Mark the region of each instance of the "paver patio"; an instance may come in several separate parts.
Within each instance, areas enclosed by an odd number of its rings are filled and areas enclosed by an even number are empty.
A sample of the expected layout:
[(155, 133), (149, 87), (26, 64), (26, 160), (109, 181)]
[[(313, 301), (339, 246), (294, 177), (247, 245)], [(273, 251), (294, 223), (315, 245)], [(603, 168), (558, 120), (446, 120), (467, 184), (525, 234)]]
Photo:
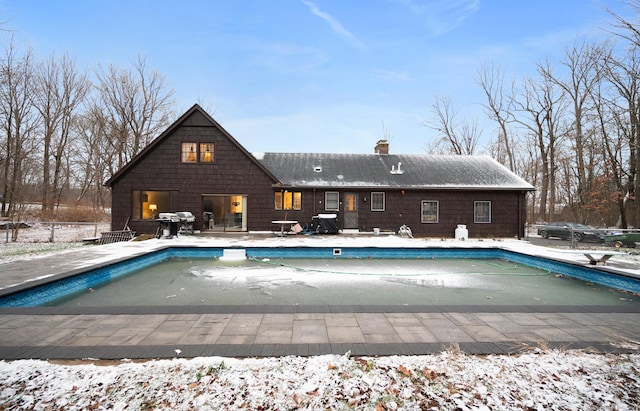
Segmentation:
[[(0, 308), (0, 359), (38, 358), (162, 358), (210, 355), (231, 356), (260, 356), (342, 354), (348, 351), (355, 355), (406, 355), (435, 353), (454, 344), (466, 352), (482, 354), (515, 352), (540, 345), (617, 352), (635, 351), (640, 340), (640, 303), (620, 306), (383, 306), (222, 306), (172, 307)], [(53, 275), (85, 269), (89, 266), (127, 257), (117, 245), (111, 244), (32, 260), (1, 265), (0, 284), (2, 288), (49, 273)], [(148, 247), (132, 244), (129, 256), (148, 252)]]

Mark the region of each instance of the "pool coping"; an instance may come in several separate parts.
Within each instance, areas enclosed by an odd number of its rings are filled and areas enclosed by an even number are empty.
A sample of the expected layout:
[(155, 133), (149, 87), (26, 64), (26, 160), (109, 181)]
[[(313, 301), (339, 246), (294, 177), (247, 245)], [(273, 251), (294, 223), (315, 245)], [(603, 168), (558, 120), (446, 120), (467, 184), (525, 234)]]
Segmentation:
[(640, 304), (632, 305), (502, 305), (498, 304), (484, 305), (458, 305), (453, 305), (213, 305), (135, 306), (105, 307), (97, 306), (69, 307), (0, 307), (0, 315), (140, 315), (163, 314), (171, 315), (178, 314), (297, 314), (320, 313), (476, 313), (585, 313), (640, 313)]
[(515, 355), (529, 351), (554, 349), (561, 350), (577, 350), (590, 353), (623, 354), (637, 354), (637, 348), (630, 348), (623, 346), (615, 346), (608, 343), (580, 342), (529, 342), (504, 342), (416, 343), (383, 343), (377, 344), (355, 343), (278, 344), (217, 344), (181, 345), (179, 354), (174, 348), (163, 345), (129, 346), (78, 346), (74, 347), (60, 346), (40, 346), (0, 347), (0, 359), (7, 361), (26, 359), (55, 360), (149, 360), (179, 358), (218, 357), (247, 358), (297, 356), (305, 357), (323, 355), (380, 356), (408, 356), (437, 354), (448, 350), (459, 351), (471, 355)]

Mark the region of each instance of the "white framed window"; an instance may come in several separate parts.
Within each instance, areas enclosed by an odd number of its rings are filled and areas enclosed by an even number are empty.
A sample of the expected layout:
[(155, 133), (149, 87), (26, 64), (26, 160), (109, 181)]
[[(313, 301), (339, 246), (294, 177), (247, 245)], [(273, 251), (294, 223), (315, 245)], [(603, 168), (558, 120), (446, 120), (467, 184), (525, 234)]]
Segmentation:
[(491, 223), (491, 201), (474, 201), (474, 223)]
[(434, 200), (423, 200), (421, 204), (421, 223), (439, 223), (439, 202)]
[(370, 197), (370, 203), (371, 211), (385, 211), (385, 193), (383, 192), (371, 192)]
[(325, 210), (332, 211), (338, 211), (339, 209), (339, 193), (337, 192), (325, 192)]

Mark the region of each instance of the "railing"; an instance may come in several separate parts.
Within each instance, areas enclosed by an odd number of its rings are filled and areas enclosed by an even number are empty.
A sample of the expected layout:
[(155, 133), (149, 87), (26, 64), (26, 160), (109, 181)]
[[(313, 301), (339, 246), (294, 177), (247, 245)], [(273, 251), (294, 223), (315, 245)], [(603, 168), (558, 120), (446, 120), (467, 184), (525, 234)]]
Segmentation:
[(101, 238), (97, 239), (96, 237), (96, 242), (99, 244), (112, 244), (110, 243), (129, 241), (135, 237), (135, 232), (130, 230), (122, 230), (118, 231), (101, 232)]

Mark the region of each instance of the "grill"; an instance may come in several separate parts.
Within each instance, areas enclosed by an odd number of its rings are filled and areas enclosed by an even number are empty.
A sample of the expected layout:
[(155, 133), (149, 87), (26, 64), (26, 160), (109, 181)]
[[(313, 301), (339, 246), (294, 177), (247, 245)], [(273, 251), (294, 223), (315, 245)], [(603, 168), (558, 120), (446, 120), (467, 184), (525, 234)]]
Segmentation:
[(171, 238), (178, 235), (178, 227), (180, 223), (180, 217), (175, 213), (159, 213), (158, 220), (160, 225), (156, 234), (157, 238), (163, 237), (167, 238)]
[(338, 227), (337, 214), (320, 214), (313, 217), (312, 220), (311, 227), (314, 232), (320, 234), (337, 234), (339, 230)]
[(176, 214), (179, 219), (180, 224), (179, 231), (184, 232), (188, 232), (193, 234), (194, 230), (194, 226), (196, 219), (194, 215), (190, 212), (186, 211), (178, 212)]

